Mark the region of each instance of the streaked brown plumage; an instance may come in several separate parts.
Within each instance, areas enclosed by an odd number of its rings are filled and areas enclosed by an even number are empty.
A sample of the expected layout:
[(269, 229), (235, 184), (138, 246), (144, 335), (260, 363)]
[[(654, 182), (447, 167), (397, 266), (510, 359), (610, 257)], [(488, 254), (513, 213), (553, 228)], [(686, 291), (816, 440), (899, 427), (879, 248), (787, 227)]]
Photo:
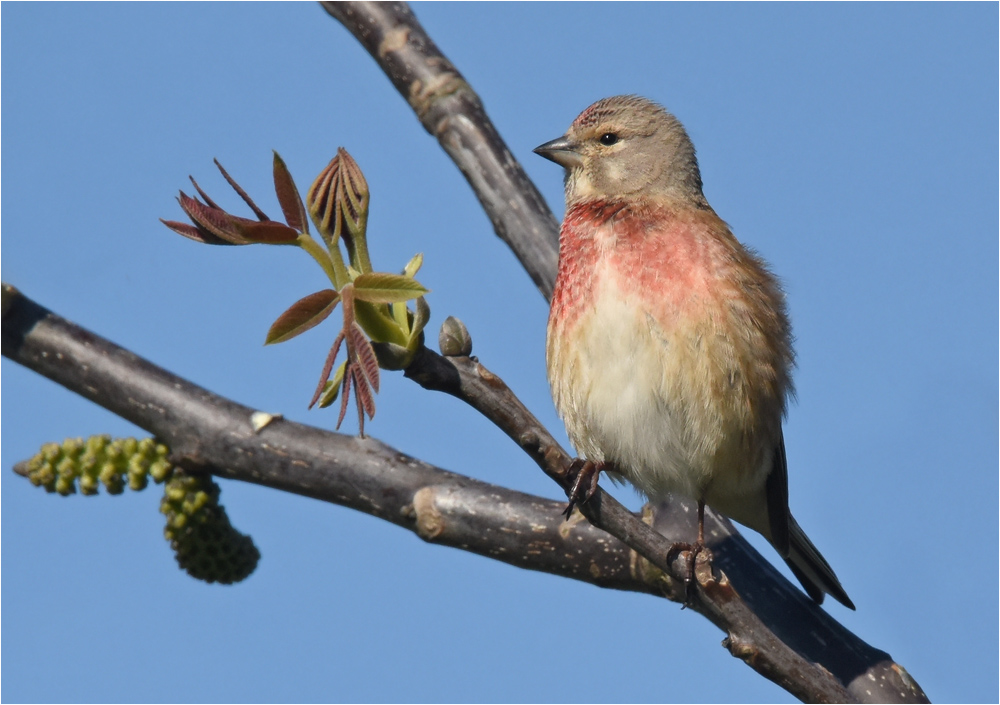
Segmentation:
[(679, 121), (655, 103), (635, 96), (619, 96), (598, 101), (579, 116), (563, 137), (544, 144), (535, 151), (565, 167), (567, 211), (561, 228), (559, 270), (548, 324), (547, 366), (554, 399), (577, 453), (625, 478), (652, 500), (677, 492), (704, 503), (765, 536), (784, 557), (809, 594), (820, 603), (825, 592), (854, 609), (836, 576), (788, 512), (787, 472), (781, 426), (787, 397), (793, 393), (790, 371), (794, 363), (790, 329), (780, 286), (761, 260), (742, 246), (705, 200), (693, 145)]

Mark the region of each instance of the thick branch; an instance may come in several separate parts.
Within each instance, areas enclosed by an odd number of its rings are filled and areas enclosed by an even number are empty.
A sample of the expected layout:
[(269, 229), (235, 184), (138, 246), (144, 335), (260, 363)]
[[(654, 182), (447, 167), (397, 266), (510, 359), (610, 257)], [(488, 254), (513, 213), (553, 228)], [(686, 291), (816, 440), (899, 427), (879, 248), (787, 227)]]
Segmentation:
[(255, 410), (209, 392), (56, 315), (3, 284), (2, 354), (96, 403), (149, 432), (170, 447), (172, 460), (186, 469), (204, 471), (225, 478), (259, 484), (356, 509), (409, 529), (428, 541), (453, 546), (522, 567), (581, 580), (604, 587), (659, 594), (659, 587), (636, 578), (628, 548), (584, 521), (569, 529), (557, 520), (564, 504), (485, 483), (432, 466), (373, 439), (347, 436), (277, 418), (255, 434), (250, 419)]
[(469, 182), (500, 238), (510, 246), (542, 294), (549, 300), (553, 289), (558, 247), (558, 224), (540, 194), (502, 140), (485, 112), (478, 96), (426, 33), (405, 3), (378, 3), (322, 2), (322, 6), (355, 36), (378, 63), (430, 133), (435, 136)]
[[(601, 586), (678, 597), (677, 581), (637, 557), (618, 541), (584, 521), (561, 522), (562, 504), (487, 484), (430, 466), (372, 439), (357, 439), (278, 419), (255, 435), (249, 422), (253, 410), (220, 397), (179, 378), (44, 309), (9, 287), (4, 287), (2, 353), (150, 431), (170, 446), (176, 462), (184, 467), (285, 490), (358, 509), (414, 531), (426, 540), (468, 550), (526, 568), (554, 573)], [(710, 537), (717, 564), (749, 598), (747, 607), (725, 580), (715, 581), (701, 569), (706, 594), (694, 605), (728, 632), (727, 647), (760, 672), (805, 700), (919, 701), (923, 693), (887, 655), (863, 643), (810, 603), (771, 568), (764, 582), (759, 577), (761, 558), (739, 538), (726, 534), (724, 521), (712, 520)], [(499, 379), (468, 358), (443, 358), (425, 349), (407, 373), (426, 386), (456, 394), (492, 418), (555, 477), (559, 478), (567, 456)], [(670, 544), (605, 495), (592, 516), (654, 556)], [(671, 508), (646, 517), (653, 523), (669, 522), (668, 532), (683, 535), (691, 528), (672, 526), (683, 513)], [(850, 684), (847, 692), (836, 681)], [(750, 607), (768, 621), (757, 619)]]

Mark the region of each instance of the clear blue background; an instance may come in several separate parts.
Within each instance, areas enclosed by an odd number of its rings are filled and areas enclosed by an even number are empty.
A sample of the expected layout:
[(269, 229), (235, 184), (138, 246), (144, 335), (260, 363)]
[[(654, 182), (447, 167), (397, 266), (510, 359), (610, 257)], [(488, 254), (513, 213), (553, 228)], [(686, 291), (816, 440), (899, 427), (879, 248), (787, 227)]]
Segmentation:
[[(686, 124), (699, 151), (708, 199), (741, 239), (761, 252), (785, 281), (798, 343), (797, 400), (786, 423), (792, 508), (859, 606), (856, 614), (830, 604), (831, 615), (902, 663), (938, 701), (996, 701), (998, 694), (998, 430), (997, 4), (417, 5), (425, 28), (478, 91), (499, 130), (558, 215), (562, 212), (561, 171), (531, 153), (598, 97), (634, 91), (662, 102)], [(208, 248), (177, 237), (156, 221), (183, 216), (173, 197), (191, 173), (225, 205), (238, 208), (210, 161), (216, 156), (272, 216), (279, 212), (270, 187), (271, 148), (279, 150), (303, 189), (343, 144), (361, 164), (373, 191), (370, 235), (376, 267), (394, 272), (421, 250), (434, 330), (449, 313), (465, 319), (479, 354), (561, 438), (543, 371), (546, 304), (491, 227), (459, 173), (354, 38), (314, 4), (2, 4), (3, 279), (68, 318), (223, 396), (300, 421), (332, 428), (335, 414), (305, 410), (334, 328), (319, 328), (283, 346), (262, 347), (267, 327), (293, 300), (324, 286), (324, 277), (304, 253), (291, 248)], [(223, 482), (223, 500), (236, 526), (252, 535), (264, 555), (255, 575), (236, 587), (206, 586), (178, 570), (162, 534), (158, 491), (92, 498), (49, 496), (9, 471), (46, 441), (104, 432), (134, 436), (138, 429), (4, 359), (2, 447), (3, 701), (788, 701), (789, 696), (728, 655), (715, 628), (693, 613), (652, 597), (606, 591), (425, 543), (403, 530), (336, 506), (245, 484)], [(502, 434), (457, 401), (425, 391), (398, 375), (386, 375), (372, 434), (405, 452), (477, 478), (556, 498), (560, 493)], [(630, 489), (616, 493), (637, 507)]]

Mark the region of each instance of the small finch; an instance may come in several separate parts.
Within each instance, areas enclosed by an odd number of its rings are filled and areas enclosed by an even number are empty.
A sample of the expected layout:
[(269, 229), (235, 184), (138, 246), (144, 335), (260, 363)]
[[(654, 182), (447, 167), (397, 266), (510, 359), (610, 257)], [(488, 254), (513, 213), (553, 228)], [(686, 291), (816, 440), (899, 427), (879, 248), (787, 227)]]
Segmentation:
[(833, 571), (790, 514), (782, 420), (792, 388), (790, 371), (795, 359), (781, 286), (762, 260), (742, 246), (706, 201), (694, 147), (681, 123), (661, 106), (637, 96), (617, 96), (598, 101), (578, 116), (564, 136), (541, 145), (535, 152), (565, 168), (566, 214), (561, 228), (559, 266), (547, 329), (547, 369), (555, 404), (581, 460), (571, 502), (584, 501), (594, 492), (600, 471), (626, 479), (652, 501), (677, 493), (699, 502), (699, 528), (693, 554), (704, 549), (703, 514), (705, 504), (762, 534), (784, 558), (809, 595), (820, 604), (825, 594), (855, 609)]

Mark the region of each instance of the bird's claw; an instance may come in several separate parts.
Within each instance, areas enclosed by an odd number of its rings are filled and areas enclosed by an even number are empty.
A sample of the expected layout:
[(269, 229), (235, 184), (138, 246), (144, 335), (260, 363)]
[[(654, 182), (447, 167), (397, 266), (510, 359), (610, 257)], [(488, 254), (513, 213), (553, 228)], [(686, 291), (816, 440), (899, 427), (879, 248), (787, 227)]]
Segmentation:
[(600, 474), (604, 468), (604, 463), (597, 463), (593, 461), (575, 458), (565, 472), (574, 481), (568, 494), (569, 502), (562, 514), (568, 519), (571, 515), (573, 510), (576, 506), (589, 500), (597, 491)]
[(684, 580), (685, 590), (685, 598), (681, 609), (693, 605), (694, 587), (697, 583), (696, 570), (698, 556), (702, 553), (706, 554), (706, 558), (710, 563), (713, 558), (712, 551), (701, 541), (693, 543), (679, 542), (673, 543), (667, 553), (667, 560), (669, 564), (678, 554), (688, 552), (687, 569)]

